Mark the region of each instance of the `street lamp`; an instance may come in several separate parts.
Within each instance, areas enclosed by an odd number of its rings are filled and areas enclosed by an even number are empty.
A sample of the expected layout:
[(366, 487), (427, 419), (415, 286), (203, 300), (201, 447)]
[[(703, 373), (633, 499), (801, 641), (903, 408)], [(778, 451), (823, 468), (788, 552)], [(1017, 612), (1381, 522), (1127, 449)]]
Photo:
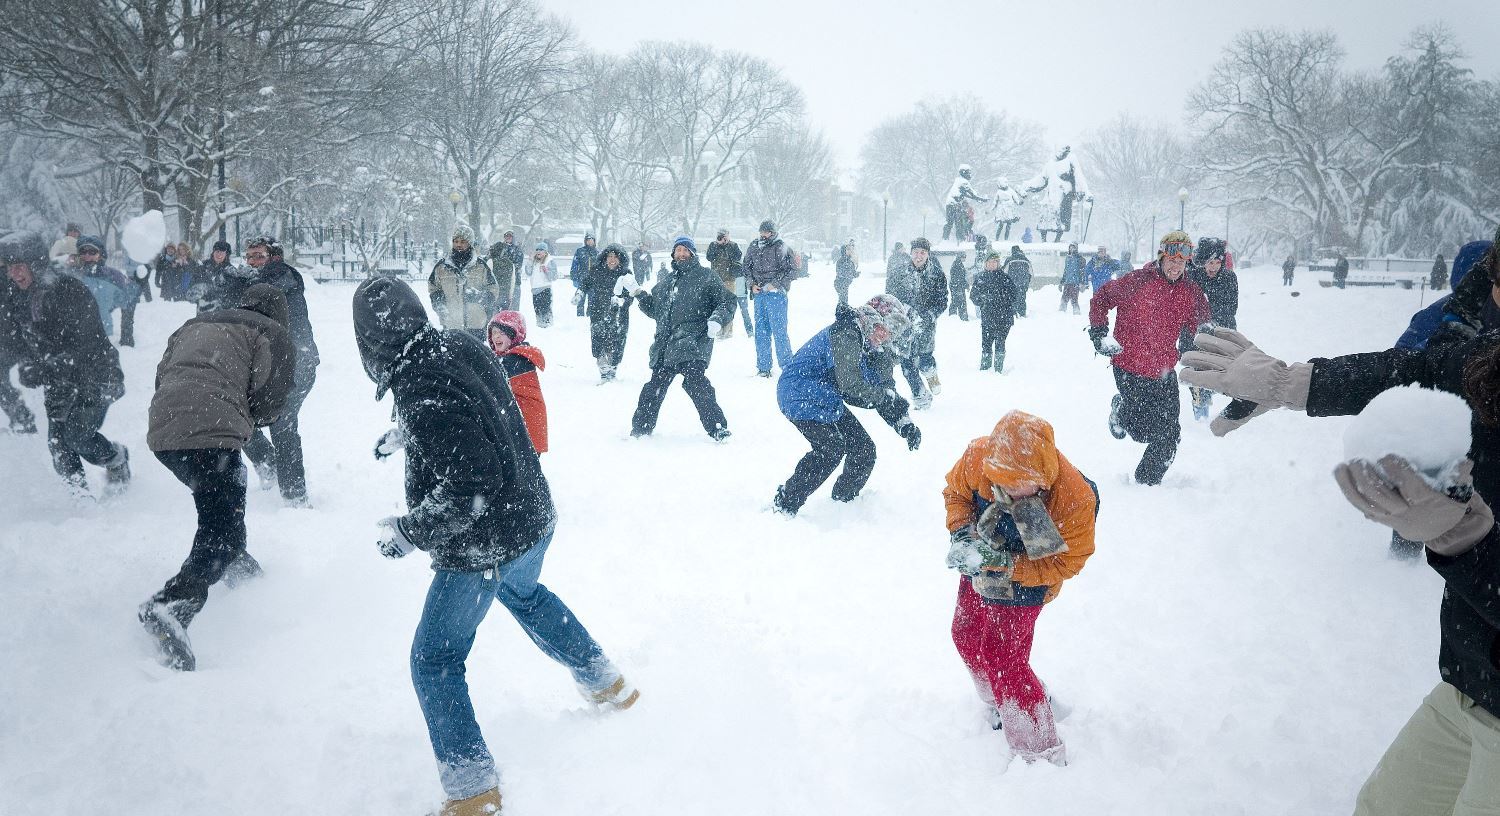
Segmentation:
[(1181, 187), (1178, 192), (1178, 196), (1180, 204), (1180, 217), (1179, 230), (1185, 230), (1185, 204), (1188, 199), (1189, 193), (1186, 187)]
[(458, 207), (463, 198), (462, 194), (455, 190), (450, 192), (448, 197), (452, 205), (454, 219), (457, 220), (458, 216)]

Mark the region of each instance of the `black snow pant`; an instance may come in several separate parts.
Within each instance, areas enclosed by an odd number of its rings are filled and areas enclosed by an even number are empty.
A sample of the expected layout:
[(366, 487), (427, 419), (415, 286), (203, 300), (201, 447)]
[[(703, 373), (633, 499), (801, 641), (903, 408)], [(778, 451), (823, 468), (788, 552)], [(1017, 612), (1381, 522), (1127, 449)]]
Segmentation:
[(958, 315), (962, 321), (969, 321), (968, 304), (968, 300), (966, 296), (966, 287), (960, 286), (956, 288), (950, 288), (950, 294), (948, 315)]
[(849, 291), (853, 281), (836, 278), (834, 283), (839, 305), (848, 305)]
[(151, 600), (158, 602), (186, 601), (187, 612), (179, 617), (185, 627), (202, 607), (211, 586), (221, 580), (232, 563), (246, 554), (246, 472), (239, 451), (224, 449), (156, 451), (156, 458), (191, 490), (198, 517), (197, 528), (189, 555), (178, 571)]
[(981, 338), (982, 348), (981, 361), (992, 361), (994, 371), (1002, 371), (1006, 350), (1006, 341), (1015, 321), (1006, 309), (1004, 318), (991, 313), (981, 312)]
[(781, 503), (793, 513), (800, 509), (807, 500), (828, 478), (843, 460), (845, 466), (831, 489), (833, 500), (847, 502), (856, 497), (869, 479), (876, 460), (875, 444), (861, 423), (846, 407), (838, 420), (833, 423), (793, 420), (792, 424), (811, 443), (811, 449), (798, 463), (792, 475), (781, 488)]
[(607, 315), (591, 315), (590, 322), (592, 355), (601, 368), (607, 366), (611, 369), (619, 365), (623, 357), (629, 326), (629, 308), (611, 308), (611, 313)]
[(273, 465), (280, 492), (285, 500), (296, 502), (306, 499), (304, 459), (298, 421), (298, 414), (313, 385), (311, 381), (303, 385), (297, 385), (289, 396), (281, 415), (269, 428), (269, 439), (264, 428), (255, 430), (244, 449), (245, 455), (257, 466)]
[(135, 343), (134, 333), (136, 305), (138, 301), (132, 301), (122, 307), (119, 345), (123, 347), (133, 347)]
[(110, 404), (96, 396), (78, 395), (70, 389), (65, 392), (55, 388), (48, 388), (45, 400), (48, 422), (48, 445), (54, 468), (62, 477), (83, 479), (82, 461), (101, 467), (112, 461), (116, 455), (116, 448), (100, 431)]
[(1160, 379), (1142, 377), (1115, 367), (1114, 372), (1118, 390), (1122, 398), (1119, 414), (1120, 422), (1132, 440), (1148, 445), (1135, 471), (1135, 481), (1147, 485), (1160, 484), (1174, 458), (1181, 435), (1179, 386), (1175, 371)]
[(716, 399), (715, 389), (706, 376), (707, 362), (694, 361), (676, 366), (663, 366), (653, 369), (651, 378), (642, 389), (632, 423), (632, 435), (645, 435), (653, 432), (667, 391), (675, 377), (680, 374), (683, 378), (682, 387), (694, 403), (705, 431), (710, 434), (727, 427), (727, 421)]
[(533, 305), (538, 327), (549, 327), (553, 319), (552, 302), (552, 290), (550, 286), (532, 290)]

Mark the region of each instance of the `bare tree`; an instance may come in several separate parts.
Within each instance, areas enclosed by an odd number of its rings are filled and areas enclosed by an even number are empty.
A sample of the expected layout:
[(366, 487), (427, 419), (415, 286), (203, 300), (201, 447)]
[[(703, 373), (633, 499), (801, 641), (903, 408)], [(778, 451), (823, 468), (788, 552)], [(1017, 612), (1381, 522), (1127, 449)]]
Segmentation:
[(481, 203), (521, 146), (523, 126), (572, 89), (568, 65), (574, 45), (573, 34), (564, 24), (544, 12), (535, 0), (436, 0), (425, 7), (413, 25), (423, 46), (417, 57), (424, 110), (412, 134), (439, 149), (451, 165), (468, 207), (469, 221), (477, 227), (481, 222)]
[(718, 52), (709, 46), (690, 43), (645, 43), (629, 55), (631, 114), (650, 125), (641, 134), (649, 149), (632, 160), (666, 174), (675, 197), (683, 232), (693, 235), (712, 191), (739, 169), (751, 142), (757, 137), (787, 126), (804, 110), (802, 92), (786, 80), (776, 68), (763, 59), (733, 52)]
[(1090, 135), (1079, 147), (1088, 169), (1097, 206), (1112, 219), (1127, 248), (1134, 250), (1142, 239), (1156, 240), (1150, 231), (1158, 216), (1168, 217), (1177, 211), (1176, 192), (1194, 177), (1188, 166), (1186, 148), (1173, 129), (1162, 125), (1153, 125), (1127, 114), (1122, 114)]
[(751, 169), (751, 201), (754, 211), (776, 222), (782, 234), (792, 236), (817, 225), (817, 220), (828, 213), (828, 193), (835, 172), (829, 145), (821, 133), (813, 131), (804, 124), (757, 139), (750, 150), (749, 164)]

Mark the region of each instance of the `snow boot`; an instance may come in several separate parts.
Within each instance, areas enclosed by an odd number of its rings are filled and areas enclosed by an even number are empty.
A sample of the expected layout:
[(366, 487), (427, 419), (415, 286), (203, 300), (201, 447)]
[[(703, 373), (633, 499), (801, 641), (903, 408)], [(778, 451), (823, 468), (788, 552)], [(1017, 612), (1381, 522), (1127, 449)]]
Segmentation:
[(710, 437), (716, 442), (721, 443), (725, 443), (732, 435), (731, 431), (725, 427), (719, 427), (710, 433)]
[(1123, 400), (1123, 396), (1117, 394), (1112, 399), (1108, 423), (1109, 423), (1109, 431), (1112, 436), (1118, 440), (1122, 440), (1126, 438), (1127, 432), (1122, 423), (1120, 416), (1120, 411)]
[(912, 407), (916, 410), (925, 410), (931, 407), (933, 401), (933, 397), (932, 393), (924, 390), (921, 394), (914, 395), (912, 402)]
[(222, 578), (226, 588), (233, 590), (252, 580), (260, 577), (264, 574), (264, 570), (255, 558), (246, 551), (242, 551), (228, 566)]
[(623, 711), (629, 709), (639, 700), (640, 692), (620, 674), (611, 685), (604, 689), (597, 691), (590, 691), (580, 688), (585, 698), (591, 703), (602, 710)]
[(784, 486), (778, 486), (775, 496), (772, 503), (772, 508), (774, 512), (791, 517), (795, 517), (799, 509), (793, 507), (788, 504), (785, 498)]
[(1003, 373), (1003, 369), (1005, 358), (1005, 354), (1002, 352), (994, 355), (994, 363), (993, 368), (996, 373)]
[(63, 476), (64, 487), (71, 499), (80, 506), (84, 506), (94, 503), (95, 499), (88, 486), (85, 474), (80, 470)]
[(981, 357), (980, 369), (981, 371), (988, 370), (992, 364), (992, 355), (989, 353), (983, 353)]
[(34, 415), (26, 405), (18, 402), (13, 406), (7, 406), (9, 432), (16, 434), (35, 434), (37, 430)]
[(106, 498), (117, 496), (124, 492), (127, 488), (131, 479), (131, 473), (129, 465), (129, 452), (127, 447), (119, 443), (115, 443), (116, 456), (106, 466), (106, 484), (104, 490), (104, 494)]
[(437, 813), (429, 816), (487, 816), (500, 813), (502, 805), (501, 795), (497, 788), (493, 788), (469, 798), (460, 800), (448, 800)]
[(935, 370), (931, 372), (924, 374), (927, 386), (933, 396), (940, 395), (942, 386), (937, 372)]
[(183, 600), (164, 602), (153, 599), (142, 604), (138, 610), (138, 618), (148, 634), (155, 639), (158, 652), (156, 660), (163, 666), (178, 671), (195, 671), (196, 662), (186, 630), (188, 624), (203, 604), (198, 602)]
[(1028, 764), (1033, 764), (1040, 760), (1045, 761), (1057, 767), (1064, 767), (1068, 765), (1065, 746), (1060, 743), (1050, 748), (1036, 752), (1020, 750), (1013, 752)]
[(269, 490), (277, 485), (277, 476), (275, 467), (273, 462), (269, 461), (261, 463), (252, 463), (261, 490)]

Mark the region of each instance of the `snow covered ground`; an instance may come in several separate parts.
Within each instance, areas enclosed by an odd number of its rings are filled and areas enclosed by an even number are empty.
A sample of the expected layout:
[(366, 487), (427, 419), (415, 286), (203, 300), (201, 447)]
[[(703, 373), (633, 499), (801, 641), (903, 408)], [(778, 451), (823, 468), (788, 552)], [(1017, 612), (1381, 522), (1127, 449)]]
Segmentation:
[[(945, 391), (917, 418), (925, 438), (914, 454), (872, 414), (861, 414), (881, 452), (870, 486), (852, 505), (833, 504), (824, 487), (793, 521), (766, 510), (806, 444), (775, 408), (774, 382), (754, 377), (753, 344), (741, 333), (720, 343), (710, 372), (735, 435), (725, 447), (708, 441), (681, 389), (671, 392), (654, 438), (627, 437), (653, 323), (637, 313), (619, 382), (602, 387), (562, 282), (558, 325), (531, 333), (551, 362), (544, 376), (553, 451), (542, 459), (562, 515), (544, 575), (644, 693), (636, 709), (606, 719), (587, 714), (565, 671), (543, 658), (499, 607), (481, 629), (468, 676), (482, 726), (502, 769), (507, 814), (1334, 814), (1348, 812), (1366, 773), (1437, 677), (1439, 579), (1427, 569), (1386, 559), (1387, 533), (1346, 506), (1331, 477), (1347, 420), (1275, 413), (1217, 441), (1183, 401), (1184, 443), (1163, 488), (1141, 488), (1128, 481), (1143, 446), (1109, 438), (1105, 420), (1113, 379), (1084, 336), (1085, 318), (1055, 312), (1056, 287), (1030, 293), (1031, 315), (1012, 332), (1006, 374), (977, 371), (978, 323), (943, 319), (937, 345)], [(127, 497), (100, 509), (73, 510), (49, 468), (42, 438), (0, 436), (0, 595), (0, 813), (417, 814), (442, 798), (407, 668), (407, 652), (430, 574), (424, 555), (390, 563), (376, 554), (374, 521), (401, 509), (401, 457), (377, 464), (369, 450), (390, 419), (359, 365), (351, 330), (350, 285), (310, 285), (309, 300), (324, 364), (302, 415), (312, 510), (282, 509), (277, 496), (251, 489), (249, 542), (267, 576), (233, 593), (217, 587), (191, 631), (200, 671), (170, 676), (150, 663), (134, 610), (186, 556), (195, 521), (189, 494), (146, 450), (145, 421), (158, 356), (191, 307), (161, 301), (140, 307), (137, 348), (122, 350), (129, 394), (111, 411), (104, 431), (133, 448), (135, 480)], [(1033, 665), (1074, 712), (1061, 726), (1071, 767), (1007, 765), (1004, 736), (990, 730), (948, 634), (957, 576), (944, 568), (943, 476), (967, 443), (1015, 407), (1051, 420), (1060, 447), (1102, 490), (1096, 555), (1040, 618)], [(1388, 347), (1418, 305), (1416, 291), (1323, 289), (1307, 278), (1294, 299), (1271, 267), (1241, 271), (1241, 328), (1270, 353), (1296, 359)], [(791, 293), (794, 346), (832, 317), (831, 268), (818, 264)], [(855, 282), (854, 297), (872, 295), (883, 280), (868, 274)]]

